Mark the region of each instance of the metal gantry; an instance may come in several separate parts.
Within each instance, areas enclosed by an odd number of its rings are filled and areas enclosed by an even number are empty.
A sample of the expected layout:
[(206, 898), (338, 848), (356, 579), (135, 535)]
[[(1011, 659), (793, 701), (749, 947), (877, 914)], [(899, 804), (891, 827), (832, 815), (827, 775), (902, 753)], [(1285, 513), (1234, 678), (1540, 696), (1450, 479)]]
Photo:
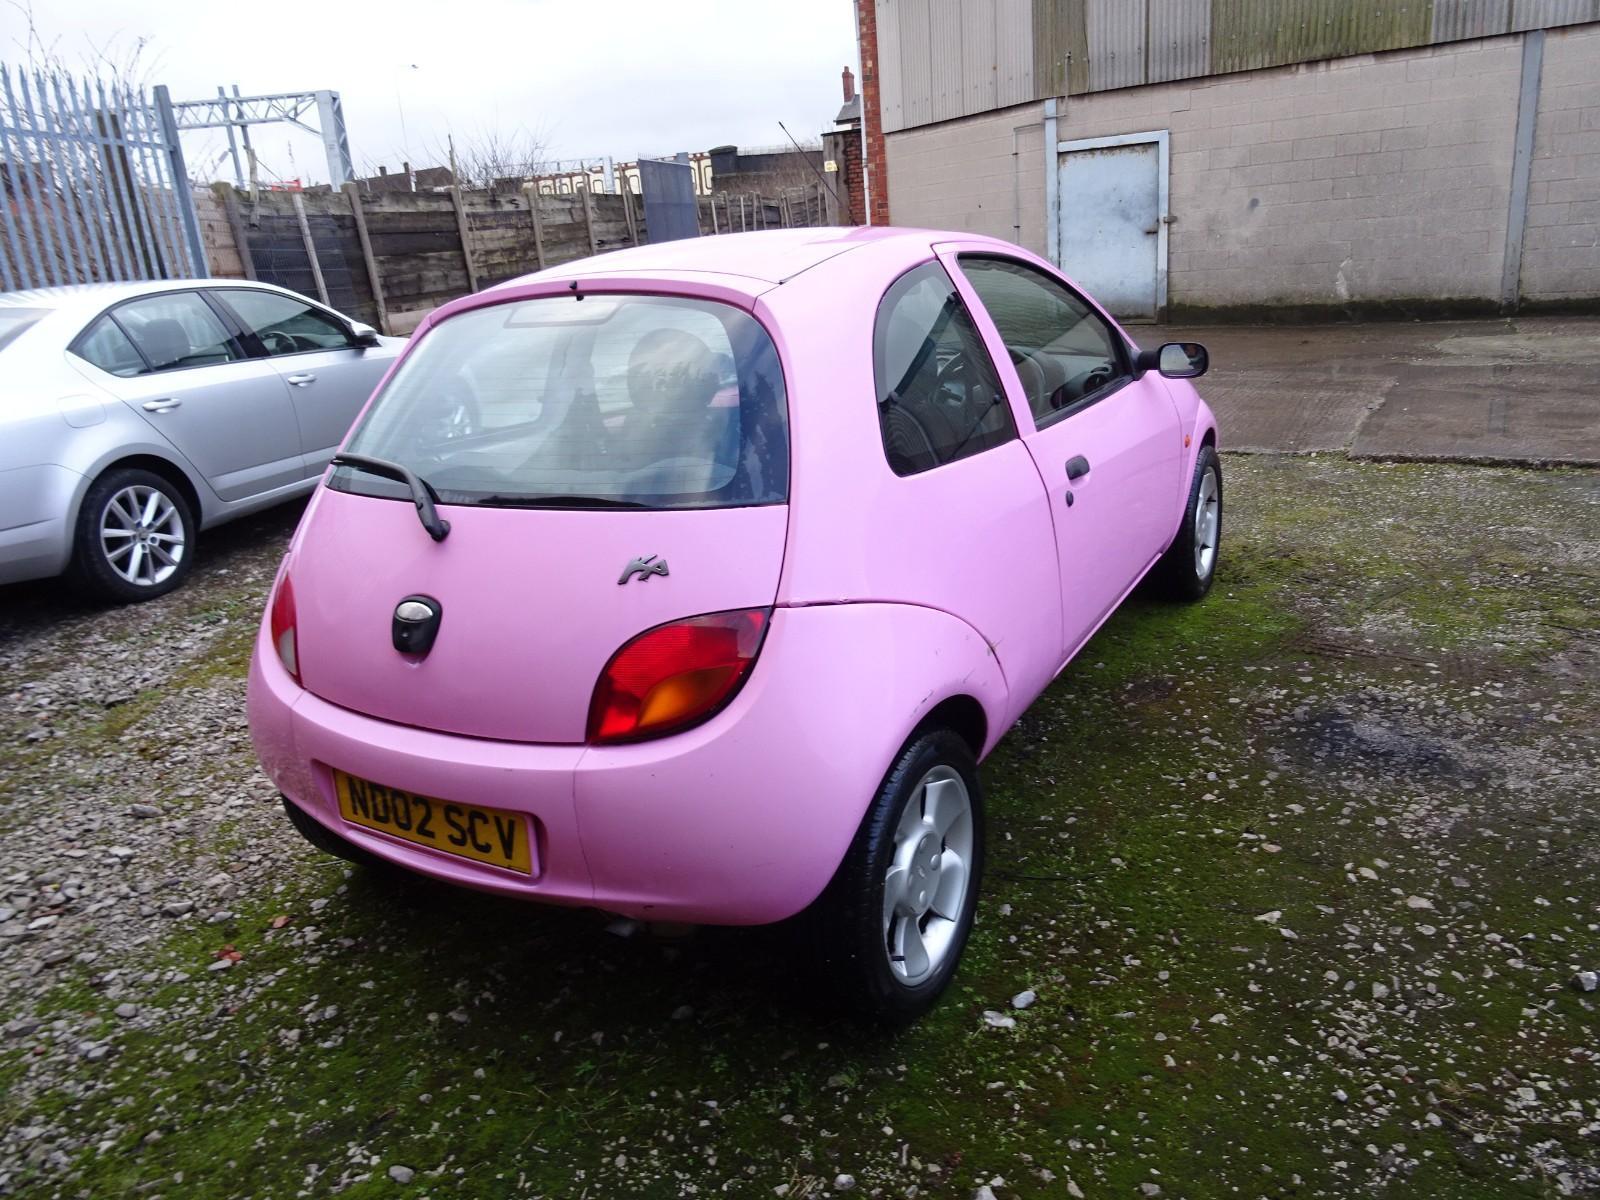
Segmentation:
[[(175, 102), (172, 106), (179, 130), (226, 128), (238, 186), (246, 187), (246, 174), (241, 164), (235, 134), (237, 130), (253, 168), (254, 157), (249, 132), (251, 125), (286, 123), (319, 136), (324, 146), (331, 183), (336, 187), (355, 178), (340, 96), (333, 90), (242, 96), (236, 84), (229, 95), (220, 85), (216, 98)], [(315, 126), (302, 119), (315, 110)]]

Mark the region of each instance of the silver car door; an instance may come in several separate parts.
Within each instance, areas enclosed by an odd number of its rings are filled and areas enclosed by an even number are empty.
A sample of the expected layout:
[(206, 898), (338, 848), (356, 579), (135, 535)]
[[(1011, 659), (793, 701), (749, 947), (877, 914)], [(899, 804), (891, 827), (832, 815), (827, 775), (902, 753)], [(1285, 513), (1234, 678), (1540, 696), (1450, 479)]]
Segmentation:
[(303, 478), (295, 413), (280, 379), (267, 361), (246, 358), (243, 349), (198, 291), (161, 292), (119, 305), (93, 323), (77, 345), (90, 346), (107, 341), (113, 328), (137, 349), (138, 360), (98, 362), (97, 382), (135, 410), (198, 469), (222, 501), (240, 500), (289, 486)]
[(348, 324), (327, 311), (296, 297), (260, 289), (232, 287), (212, 290), (212, 295), (232, 312), (247, 336), (254, 335), (288, 389), (297, 416), (306, 475), (320, 476), (395, 354), (387, 345), (365, 346), (358, 343)]

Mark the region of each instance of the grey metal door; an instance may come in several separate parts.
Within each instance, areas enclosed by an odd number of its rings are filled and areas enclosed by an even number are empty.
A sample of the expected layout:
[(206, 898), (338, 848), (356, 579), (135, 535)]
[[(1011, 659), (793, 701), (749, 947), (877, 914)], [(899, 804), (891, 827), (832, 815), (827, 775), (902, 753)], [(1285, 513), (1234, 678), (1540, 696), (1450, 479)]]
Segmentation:
[(305, 301), (252, 288), (224, 288), (209, 293), (260, 341), (269, 356), (266, 360), (283, 380), (292, 403), (308, 477), (320, 476), (395, 355), (390, 350), (355, 346), (344, 324)]
[(198, 291), (162, 292), (117, 306), (111, 314), (149, 365), (148, 372), (126, 379), (105, 375), (101, 385), (116, 394), (184, 455), (224, 502), (245, 499), (298, 482), (304, 475), (299, 432), (286, 385), (267, 359), (247, 358)]
[(641, 156), (638, 163), (647, 237), (649, 242), (654, 243), (699, 236), (698, 213), (693, 181), (693, 169), (689, 163), (645, 158)]
[(1166, 133), (1161, 132), (1060, 143), (1058, 209), (1061, 267), (1105, 307), (1122, 319), (1156, 321), (1165, 307), (1166, 247)]

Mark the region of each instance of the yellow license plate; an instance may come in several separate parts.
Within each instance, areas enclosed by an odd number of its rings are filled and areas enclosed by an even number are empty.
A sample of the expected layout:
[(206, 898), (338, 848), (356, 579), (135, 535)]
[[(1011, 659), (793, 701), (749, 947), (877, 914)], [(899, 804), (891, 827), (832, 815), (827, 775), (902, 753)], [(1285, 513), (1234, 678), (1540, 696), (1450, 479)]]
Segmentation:
[(533, 871), (528, 819), (520, 813), (434, 799), (354, 777), (336, 769), (332, 774), (342, 816), (349, 822), (422, 846), (531, 875)]

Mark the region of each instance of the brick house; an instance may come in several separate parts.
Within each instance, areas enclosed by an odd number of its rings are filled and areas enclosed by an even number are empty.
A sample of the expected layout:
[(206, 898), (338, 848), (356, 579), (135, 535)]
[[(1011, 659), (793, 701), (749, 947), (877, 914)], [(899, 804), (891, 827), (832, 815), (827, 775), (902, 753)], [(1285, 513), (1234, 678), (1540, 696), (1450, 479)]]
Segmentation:
[(1423, 315), (1580, 307), (1600, 303), (1600, 0), (1277, 0), (856, 0), (866, 135), (866, 181), (873, 223), (956, 228), (1007, 237), (1051, 258), (1129, 318), (1263, 310), (1305, 316), (1389, 312)]

